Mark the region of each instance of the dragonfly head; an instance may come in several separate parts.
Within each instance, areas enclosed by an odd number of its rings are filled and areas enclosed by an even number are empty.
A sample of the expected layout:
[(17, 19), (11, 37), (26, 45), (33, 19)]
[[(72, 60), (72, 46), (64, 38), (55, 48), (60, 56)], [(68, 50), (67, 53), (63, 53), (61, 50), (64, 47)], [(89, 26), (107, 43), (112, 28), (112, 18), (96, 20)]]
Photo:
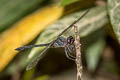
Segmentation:
[(67, 44), (73, 44), (74, 42), (74, 38), (71, 36), (70, 35), (67, 39)]

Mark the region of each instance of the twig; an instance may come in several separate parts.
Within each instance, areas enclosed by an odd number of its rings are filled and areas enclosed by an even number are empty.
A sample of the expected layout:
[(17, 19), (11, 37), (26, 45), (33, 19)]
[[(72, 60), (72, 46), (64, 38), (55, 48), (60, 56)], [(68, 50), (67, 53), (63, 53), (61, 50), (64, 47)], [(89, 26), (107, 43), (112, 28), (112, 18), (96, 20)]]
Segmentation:
[(75, 24), (74, 26), (74, 30), (75, 40), (74, 45), (75, 43), (76, 54), (76, 58), (77, 72), (77, 80), (82, 80), (82, 62), (81, 57), (80, 44), (81, 46), (80, 42), (80, 38), (78, 34), (78, 28)]

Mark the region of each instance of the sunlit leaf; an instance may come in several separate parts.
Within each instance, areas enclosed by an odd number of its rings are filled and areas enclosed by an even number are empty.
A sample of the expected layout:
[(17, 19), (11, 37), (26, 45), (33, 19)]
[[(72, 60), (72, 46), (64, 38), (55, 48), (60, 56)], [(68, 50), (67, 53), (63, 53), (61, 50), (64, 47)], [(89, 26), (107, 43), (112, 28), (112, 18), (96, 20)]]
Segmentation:
[(48, 80), (49, 76), (48, 75), (44, 75), (39, 77), (38, 77), (35, 79), (33, 80)]
[[(84, 37), (88, 35), (88, 34), (97, 30), (98, 29), (99, 29), (108, 22), (106, 11), (105, 6), (100, 6), (102, 7), (97, 7), (90, 9), (90, 12), (80, 21), (76, 24), (79, 28), (79, 31), (80, 37)], [(36, 43), (36, 44), (45, 43), (49, 42), (55, 39), (60, 32), (61, 32), (68, 26), (73, 22), (79, 17), (83, 14), (84, 11), (80, 11), (76, 12), (67, 16), (66, 16), (59, 20), (54, 24), (50, 25), (39, 37)], [(41, 51), (41, 48), (33, 48), (28, 58), (28, 59), (32, 59), (32, 57)], [(73, 35), (72, 31), (74, 30), (72, 30), (67, 32), (63, 35), (66, 36)]]
[(108, 12), (109, 14), (111, 23), (114, 31), (116, 35), (119, 42), (120, 44), (120, 0), (108, 0), (107, 3), (108, 1), (107, 6)]
[(35, 71), (35, 69), (32, 69), (28, 71), (25, 71), (24, 75), (23, 73), (23, 77), (22, 80), (31, 80), (34, 75)]
[(0, 39), (0, 44), (1, 42), (0, 47), (0, 71), (4, 69), (4, 68), (14, 57), (18, 52), (19, 51), (15, 51), (15, 48), (22, 46), (28, 43), (34, 39), (46, 26), (52, 23), (58, 19), (60, 17), (61, 17), (63, 11), (63, 7), (58, 7), (58, 5), (51, 5), (53, 6), (49, 6), (45, 8), (41, 9), (26, 17), (22, 20), (16, 24), (12, 26), (13, 27), (1, 34)]
[(73, 3), (77, 1), (80, 1), (78, 0), (62, 0), (61, 3), (62, 7), (63, 6)]

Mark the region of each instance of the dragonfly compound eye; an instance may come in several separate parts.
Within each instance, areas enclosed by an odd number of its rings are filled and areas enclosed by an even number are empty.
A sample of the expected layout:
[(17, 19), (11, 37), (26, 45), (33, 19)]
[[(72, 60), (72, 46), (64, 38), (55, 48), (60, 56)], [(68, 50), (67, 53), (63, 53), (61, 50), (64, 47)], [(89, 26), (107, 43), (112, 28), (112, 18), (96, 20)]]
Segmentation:
[(67, 39), (67, 44), (73, 44), (74, 42), (74, 38), (71, 36), (70, 35)]

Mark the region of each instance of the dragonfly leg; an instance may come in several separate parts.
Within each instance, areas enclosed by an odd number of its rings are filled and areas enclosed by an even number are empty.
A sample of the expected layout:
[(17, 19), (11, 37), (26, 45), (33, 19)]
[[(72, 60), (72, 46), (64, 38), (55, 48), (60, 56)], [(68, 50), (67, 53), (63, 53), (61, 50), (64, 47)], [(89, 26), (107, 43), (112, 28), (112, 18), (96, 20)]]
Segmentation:
[(68, 47), (67, 50), (68, 48), (69, 56), (70, 56), (74, 58), (77, 58), (74, 56), (70, 54), (73, 53), (74, 49), (73, 51), (72, 47)]
[(72, 56), (69, 51), (67, 47), (65, 47), (65, 49), (66, 57), (71, 60), (75, 61), (75, 57)]

